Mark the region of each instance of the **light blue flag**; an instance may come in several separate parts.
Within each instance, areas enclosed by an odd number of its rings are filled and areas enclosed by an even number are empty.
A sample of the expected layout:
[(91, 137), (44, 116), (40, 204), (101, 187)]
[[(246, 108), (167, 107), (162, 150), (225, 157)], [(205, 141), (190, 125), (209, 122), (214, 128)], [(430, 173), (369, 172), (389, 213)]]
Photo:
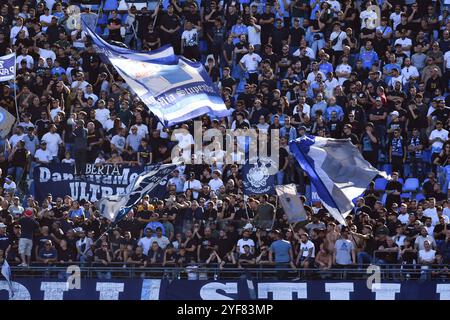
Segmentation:
[(172, 173), (176, 166), (171, 164), (165, 165), (153, 165), (151, 170), (140, 175), (130, 184), (125, 195), (114, 195), (102, 198), (98, 201), (97, 205), (100, 211), (101, 215), (111, 221), (116, 222), (120, 221), (145, 195), (150, 194), (160, 185), (167, 183), (168, 175)]
[(180, 56), (177, 65), (162, 64), (153, 60), (145, 61), (133, 60), (117, 56), (108, 58), (110, 62), (132, 90), (146, 105), (152, 113), (156, 115), (165, 126), (169, 126), (189, 120), (205, 114), (219, 118), (229, 116), (231, 112), (227, 108), (217, 89), (201, 63), (192, 61)]
[(11, 80), (15, 78), (16, 69), (15, 68), (15, 63), (16, 59), (15, 53), (14, 53), (0, 57), (0, 82), (7, 81)]
[(354, 207), (352, 200), (362, 194), (372, 179), (378, 175), (387, 177), (385, 173), (379, 171), (370, 165), (362, 156), (358, 149), (353, 145), (349, 139), (335, 139), (309, 136), (290, 141), (289, 147), (302, 168), (306, 171), (320, 198), (324, 206), (335, 219), (341, 224), (346, 225), (345, 218)]

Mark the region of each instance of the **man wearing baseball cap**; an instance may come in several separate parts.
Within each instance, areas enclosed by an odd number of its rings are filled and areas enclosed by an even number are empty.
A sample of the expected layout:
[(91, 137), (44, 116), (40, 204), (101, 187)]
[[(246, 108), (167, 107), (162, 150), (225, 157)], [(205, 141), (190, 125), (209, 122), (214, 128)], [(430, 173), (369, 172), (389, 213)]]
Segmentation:
[(28, 209), (23, 212), (23, 217), (19, 220), (19, 224), (22, 230), (21, 235), (19, 241), (19, 246), (18, 250), (21, 257), (22, 263), (18, 266), (28, 267), (30, 262), (31, 254), (33, 243), (32, 241), (34, 233), (39, 227), (38, 223), (34, 217), (34, 209)]

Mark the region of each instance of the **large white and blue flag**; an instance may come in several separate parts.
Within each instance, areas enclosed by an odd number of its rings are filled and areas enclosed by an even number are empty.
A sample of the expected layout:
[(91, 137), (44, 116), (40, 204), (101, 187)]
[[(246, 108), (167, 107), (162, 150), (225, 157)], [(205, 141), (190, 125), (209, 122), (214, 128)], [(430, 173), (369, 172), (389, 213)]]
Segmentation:
[(16, 68), (15, 64), (16, 60), (16, 58), (15, 53), (11, 53), (11, 54), (0, 57), (0, 82), (12, 80), (15, 78)]
[(289, 143), (290, 149), (302, 168), (308, 175), (318, 194), (321, 199), (324, 206), (335, 219), (341, 224), (346, 225), (345, 218), (354, 207), (352, 200), (363, 193), (372, 179), (378, 175), (386, 176), (384, 172), (380, 172), (364, 159), (358, 149), (353, 145), (349, 139), (336, 139), (308, 136), (294, 140)]
[(189, 120), (205, 114), (218, 118), (229, 116), (231, 112), (226, 107), (222, 98), (202, 64), (198, 62), (194, 62), (183, 57), (174, 55), (172, 47), (167, 47), (154, 51), (135, 51), (109, 44), (84, 24), (84, 31), (92, 38), (96, 52), (113, 66), (129, 87), (146, 105), (152, 113), (156, 115), (165, 126), (169, 126)]
[(169, 164), (165, 165), (153, 165), (151, 170), (140, 175), (133, 181), (127, 189), (126, 195), (114, 195), (102, 198), (98, 201), (97, 206), (102, 216), (113, 222), (117, 222), (121, 219), (147, 194), (151, 195), (152, 191), (156, 189), (159, 185), (167, 183), (168, 176), (175, 170), (176, 165)]
[(201, 63), (191, 61), (183, 57), (179, 57), (178, 64), (174, 65), (164, 64), (154, 60), (143, 61), (128, 59), (118, 56), (108, 58), (110, 62), (132, 90), (146, 105), (152, 113), (156, 115), (165, 126), (169, 126), (189, 120), (205, 114), (218, 118), (229, 116), (231, 112), (227, 108), (217, 89)]

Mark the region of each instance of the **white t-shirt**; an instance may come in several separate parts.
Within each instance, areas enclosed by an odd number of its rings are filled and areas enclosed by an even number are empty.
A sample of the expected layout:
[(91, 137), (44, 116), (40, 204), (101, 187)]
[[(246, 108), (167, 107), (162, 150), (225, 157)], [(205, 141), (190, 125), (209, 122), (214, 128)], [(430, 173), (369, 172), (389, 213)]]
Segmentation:
[[(201, 189), (202, 187), (202, 185), (200, 181), (195, 179), (192, 181), (189, 180), (185, 181), (183, 191), (185, 191), (188, 189)], [(197, 191), (193, 191), (193, 198), (196, 199), (198, 198), (198, 193)]]
[(448, 51), (444, 54), (444, 58), (446, 69), (450, 69), (450, 50)]
[[(135, 124), (135, 125), (137, 128), (137, 134), (144, 138), (149, 134), (148, 127), (148, 126), (144, 124), (140, 124), (140, 125)], [(129, 132), (131, 133), (131, 128)]]
[[(44, 22), (48, 25), (50, 24), (53, 17), (52, 15), (41, 15), (39, 19), (40, 22)], [(42, 29), (43, 32), (47, 32), (46, 31), (48, 27), (49, 26), (43, 26)]]
[(239, 248), (239, 253), (243, 254), (245, 251), (243, 247), (244, 245), (248, 245), (250, 248), (254, 248), (255, 246), (255, 244), (253, 240), (249, 238), (246, 241), (243, 237), (242, 239), (238, 240), (237, 245)]
[(73, 81), (71, 87), (72, 89), (76, 88), (79, 84), (79, 87), (78, 88), (83, 90), (84, 93), (87, 86), (88, 84), (89, 86), (89, 83), (83, 80), (80, 84), (80, 81), (76, 80), (78, 81)]
[(247, 26), (248, 36), (248, 41), (250, 45), (261, 45), (261, 26), (257, 25), (256, 25), (259, 29), (259, 33), (254, 26)]
[(40, 57), (44, 58), (45, 63), (45, 67), (48, 67), (47, 60), (48, 58), (52, 59), (53, 63), (56, 59), (56, 54), (51, 50), (50, 50), (39, 48), (39, 53)]
[(425, 261), (431, 262), (432, 261), (435, 259), (436, 251), (431, 249), (429, 251), (421, 250), (419, 250), (419, 258)]
[(62, 163), (73, 165), (75, 164), (75, 160), (71, 158), (72, 159), (68, 159), (64, 158), (61, 162)]
[(94, 103), (95, 105), (99, 99), (97, 95), (93, 93), (87, 94), (89, 93), (85, 93), (84, 96), (85, 99), (92, 98)]
[(398, 220), (403, 224), (408, 224), (409, 218), (410, 215), (407, 213), (405, 214), (399, 214), (398, 216)]
[(42, 137), (42, 141), (45, 141), (47, 144), (47, 149), (54, 158), (58, 155), (59, 146), (62, 142), (62, 140), (59, 134), (57, 133), (52, 133), (48, 132)]
[(312, 70), (308, 75), (306, 79), (309, 84), (313, 83), (314, 82), (315, 82), (316, 77), (318, 73), (320, 73), (322, 77), (322, 79), (325, 79), (325, 74), (321, 71), (317, 71), (317, 73), (314, 73)]
[(338, 73), (348, 73), (348, 76), (346, 77), (338, 77), (338, 79), (339, 85), (343, 85), (343, 84), (350, 76), (351, 71), (352, 73), (352, 68), (350, 65), (346, 64), (339, 64), (336, 68), (335, 72)]
[[(303, 109), (302, 114), (310, 115), (311, 110), (311, 106), (309, 104), (305, 103), (304, 105), (303, 103)], [(297, 114), (299, 112), (298, 107), (297, 105), (296, 105), (293, 110), (293, 115)]]
[(30, 55), (26, 55), (26, 56), (21, 55), (17, 57), (16, 62), (18, 67), (19, 67), (20, 69), (21, 63), (24, 59), (26, 62), (26, 66), (28, 69), (32, 69), (34, 61), (32, 57)]
[(24, 139), (26, 135), (25, 134), (19, 135), (15, 134), (10, 137), (9, 142), (12, 148), (14, 148), (18, 142)]
[(10, 39), (14, 40), (13, 41), (13, 43), (14, 45), (17, 39), (16, 38), (16, 37), (21, 30), (24, 30), (25, 32), (25, 37), (27, 38), (29, 37), (29, 33), (27, 27), (25, 26), (14, 26), (11, 28), (10, 35)]
[(105, 128), (106, 121), (108, 120), (110, 116), (110, 112), (109, 109), (105, 108), (101, 109), (98, 109), (96, 110), (95, 119), (101, 123), (103, 128)]
[(138, 242), (138, 246), (141, 246), (143, 249), (143, 254), (146, 255), (148, 254), (148, 250), (149, 251), (154, 240), (153, 238), (142, 237)]
[(400, 38), (399, 38), (395, 41), (394, 46), (398, 44), (402, 45), (403, 53), (409, 57), (410, 57), (410, 51), (411, 49), (406, 50), (403, 48), (405, 48), (412, 45), (412, 40), (406, 37), (404, 39)]
[(314, 258), (315, 256), (315, 247), (313, 243), (309, 240), (305, 243), (304, 244), (301, 240), (299, 244), (299, 250), (300, 248), (299, 254), (303, 257), (307, 257), (309, 253), (309, 250), (312, 249), (312, 253), (311, 258)]
[[(427, 217), (431, 218), (432, 222), (432, 226), (434, 226), (439, 223), (439, 218), (437, 213), (437, 209), (435, 208), (428, 208), (424, 210), (423, 213), (424, 216)], [(431, 234), (429, 233), (431, 236), (432, 234), (431, 232)]]
[(37, 149), (34, 156), (37, 160), (41, 161), (45, 163), (49, 163), (52, 159), (53, 158), (48, 149), (45, 150), (41, 149)]
[(365, 27), (372, 27), (373, 22), (376, 21), (377, 17), (377, 15), (375, 11), (369, 10), (365, 10), (360, 13), (361, 25), (361, 29)]
[(111, 140), (111, 144), (113, 144), (116, 148), (120, 154), (122, 153), (125, 146), (126, 141), (125, 137), (118, 135), (114, 135)]
[(401, 74), (404, 78), (404, 84), (403, 82), (404, 86), (408, 80), (409, 82), (410, 77), (419, 77), (419, 73), (417, 68), (416, 67), (411, 65), (412, 66), (406, 67), (406, 66), (401, 70)]
[(337, 31), (339, 32), (333, 31), (330, 36), (330, 40), (333, 42), (336, 38), (338, 39), (336, 44), (333, 46), (332, 47), (334, 51), (343, 51), (343, 43), (342, 45), (343, 40), (347, 38), (346, 32), (344, 31)]
[[(432, 140), (436, 138), (440, 138), (447, 142), (448, 139), (448, 131), (444, 129), (439, 130), (435, 129), (430, 133), (429, 139)], [(441, 151), (443, 146), (443, 142), (439, 141), (435, 141), (432, 145), (432, 151), (433, 153), (437, 153)]]
[(258, 71), (258, 66), (262, 59), (258, 54), (254, 53), (253, 54), (247, 53), (242, 57), (240, 61), (245, 67), (248, 71), (250, 73), (254, 73)]
[(208, 184), (211, 188), (212, 191), (216, 192), (218, 189), (224, 185), (222, 180), (219, 178), (217, 179), (211, 179)]
[(197, 46), (198, 44), (198, 34), (197, 29), (194, 28), (190, 30), (184, 30), (182, 34), (181, 38), (183, 41), (183, 46), (186, 47), (190, 47)]
[(389, 18), (390, 18), (390, 19), (393, 23), (393, 30), (396, 30), (397, 26), (401, 23), (401, 13), (403, 12), (398, 13), (398, 14), (394, 12), (392, 13), (391, 14)]

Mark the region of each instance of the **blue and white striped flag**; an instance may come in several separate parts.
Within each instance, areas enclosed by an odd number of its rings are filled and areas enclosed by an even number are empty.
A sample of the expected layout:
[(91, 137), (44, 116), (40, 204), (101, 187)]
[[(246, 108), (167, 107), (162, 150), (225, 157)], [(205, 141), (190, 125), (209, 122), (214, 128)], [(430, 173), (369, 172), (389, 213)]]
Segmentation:
[(165, 182), (169, 174), (171, 174), (176, 167), (176, 165), (169, 164), (167, 165), (153, 165), (151, 170), (140, 175), (130, 185), (127, 189), (127, 193), (123, 195), (114, 195), (103, 198), (98, 201), (97, 205), (102, 216), (113, 222), (117, 222), (125, 216), (145, 195), (149, 194), (161, 184)]
[(0, 57), (0, 82), (7, 81), (11, 80), (15, 78), (16, 69), (15, 62), (16, 62), (16, 58), (15, 53), (11, 53), (11, 54)]
[(354, 207), (352, 200), (362, 194), (372, 179), (378, 175), (386, 176), (384, 172), (380, 172), (364, 159), (358, 149), (348, 139), (336, 139), (308, 136), (290, 142), (289, 147), (302, 168), (306, 171), (320, 198), (324, 206), (339, 223), (346, 225), (345, 218)]

